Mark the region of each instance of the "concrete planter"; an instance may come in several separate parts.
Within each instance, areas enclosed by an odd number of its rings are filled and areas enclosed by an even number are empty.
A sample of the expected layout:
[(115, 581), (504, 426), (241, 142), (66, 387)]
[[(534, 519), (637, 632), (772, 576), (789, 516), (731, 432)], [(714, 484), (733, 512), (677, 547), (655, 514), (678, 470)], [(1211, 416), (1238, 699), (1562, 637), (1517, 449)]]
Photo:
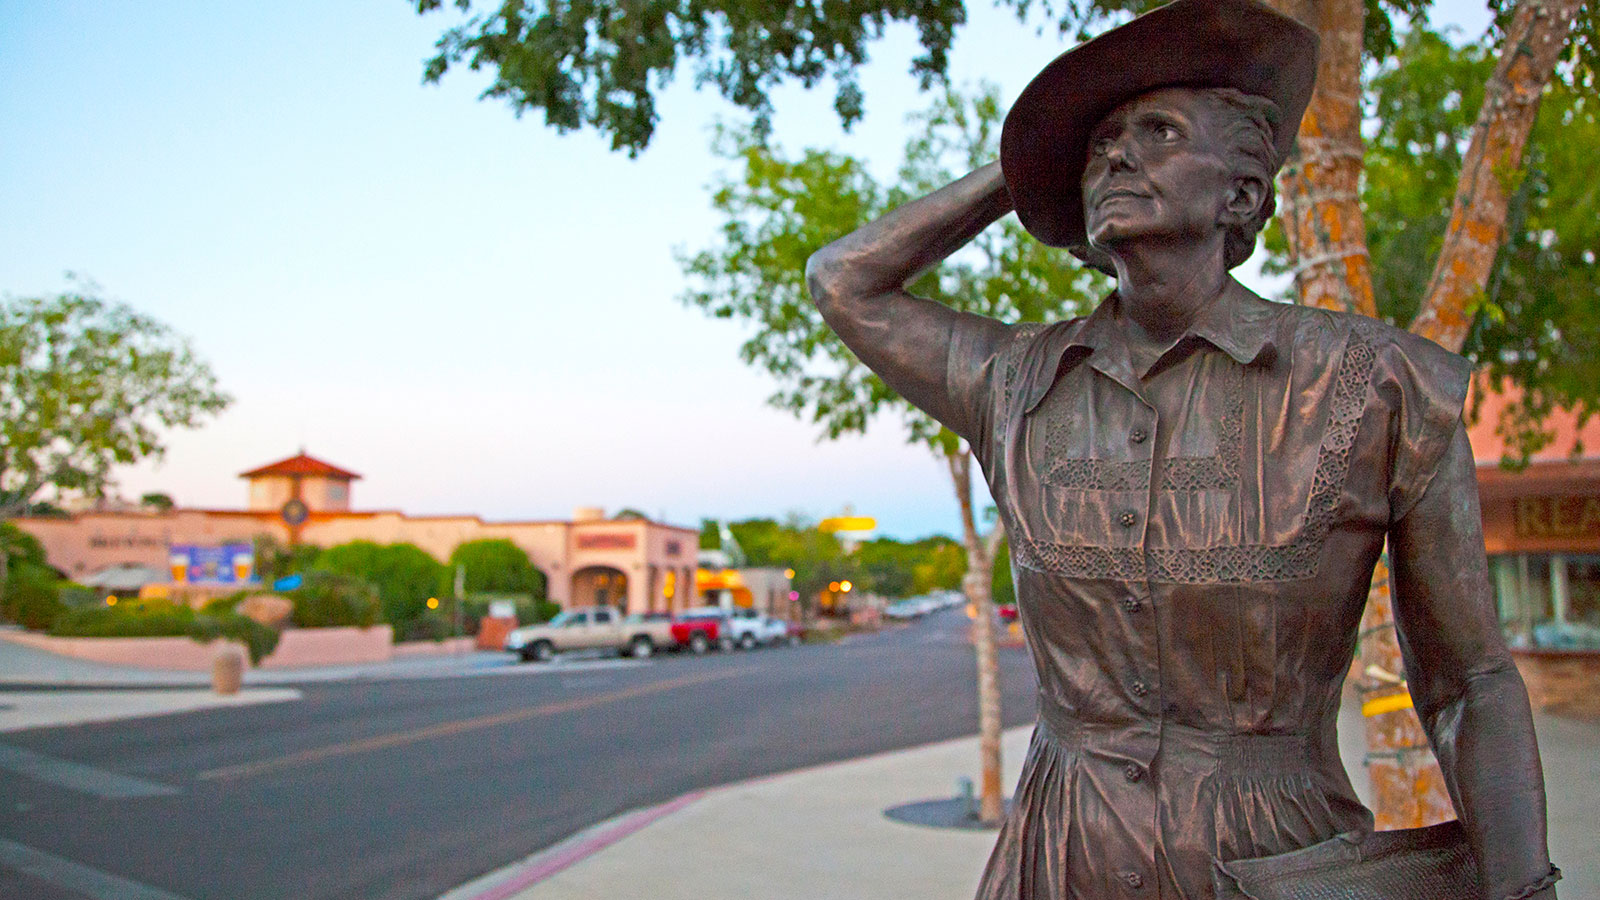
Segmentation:
[[(0, 632), (0, 638), (61, 655), (104, 664), (152, 669), (211, 672), (219, 643), (203, 644), (186, 637), (122, 638), (61, 637), (23, 632)], [(386, 624), (365, 629), (357, 628), (292, 629), (284, 632), (275, 651), (263, 660), (261, 667), (273, 669), (382, 662), (394, 658), (392, 628)]]

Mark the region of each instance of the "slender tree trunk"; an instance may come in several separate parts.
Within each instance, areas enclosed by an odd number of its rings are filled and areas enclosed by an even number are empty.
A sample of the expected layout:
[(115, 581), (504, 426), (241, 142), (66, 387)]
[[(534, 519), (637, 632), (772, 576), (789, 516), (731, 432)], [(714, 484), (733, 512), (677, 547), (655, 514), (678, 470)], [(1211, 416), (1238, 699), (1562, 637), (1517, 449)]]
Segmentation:
[(967, 572), (963, 579), (964, 594), (977, 612), (973, 630), (977, 667), (981, 774), (979, 815), (986, 824), (997, 824), (1004, 814), (1001, 738), (1001, 699), (992, 596), (992, 574), (995, 550), (1004, 532), (998, 522), (985, 537), (978, 529), (971, 492), (971, 456), (964, 446), (945, 453), (960, 508), (963, 528), (963, 542), (967, 555)]
[[(1359, 130), (1364, 3), (1360, 0), (1273, 0), (1276, 7), (1317, 29), (1322, 41), (1317, 88), (1300, 128), (1297, 151), (1280, 176), (1280, 213), (1301, 304), (1377, 315), (1359, 193), (1363, 146)], [(1508, 202), (1541, 93), (1550, 76), (1581, 0), (1520, 0), (1467, 152), (1445, 244), (1413, 330), (1459, 352), (1503, 235)], [(1443, 820), (1453, 813), (1447, 791), (1420, 724), (1410, 707), (1386, 711), (1380, 701), (1389, 696), (1404, 697), (1403, 666), (1394, 628), (1387, 569), (1378, 569), (1363, 622), (1358, 668), (1367, 728), (1368, 770), (1373, 783), (1375, 812), (1379, 828), (1414, 827)]]
[[(1504, 240), (1508, 201), (1521, 175), (1523, 150), (1536, 118), (1540, 96), (1550, 78), (1581, 0), (1521, 0), (1516, 8), (1495, 70), (1485, 87), (1484, 99), (1463, 163), (1451, 217), (1433, 276), (1411, 330), (1459, 353), (1463, 346), (1478, 300), (1485, 291), (1496, 254)], [(1378, 828), (1416, 827), (1450, 819), (1454, 814), (1445, 783), (1403, 685), (1393, 685), (1391, 676), (1404, 670), (1395, 630), (1386, 568), (1380, 568), (1363, 622), (1361, 658), (1370, 766)], [(1366, 705), (1393, 696), (1408, 704), (1390, 712)]]
[(1294, 17), (1318, 31), (1321, 41), (1316, 89), (1300, 126), (1295, 150), (1278, 175), (1279, 218), (1285, 235), (1299, 302), (1303, 305), (1377, 315), (1359, 189), (1365, 145), (1360, 133), (1364, 0), (1269, 0), (1281, 12)]
[[(1297, 150), (1280, 175), (1280, 218), (1285, 232), (1299, 303), (1377, 315), (1359, 193), (1363, 146), (1359, 130), (1364, 0), (1268, 0), (1278, 9), (1316, 28), (1322, 40), (1317, 87), (1300, 127)], [(1519, 0), (1466, 155), (1445, 243), (1413, 330), (1459, 352), (1503, 237), (1507, 207), (1541, 93), (1550, 76), (1581, 0)], [(1384, 712), (1382, 700), (1391, 696), (1406, 702), (1402, 661), (1394, 629), (1387, 568), (1379, 566), (1363, 621), (1356, 685), (1362, 690), (1367, 726), (1368, 769), (1374, 788), (1374, 807), (1379, 828), (1417, 827), (1450, 818), (1453, 807), (1422, 727), (1409, 706)]]
[(1504, 240), (1509, 199), (1521, 180), (1523, 152), (1536, 118), (1542, 93), (1552, 75), (1582, 0), (1520, 0), (1514, 11), (1495, 70), (1485, 86), (1484, 97), (1462, 165), (1445, 240), (1412, 331), (1458, 353), (1464, 342), (1479, 298), (1483, 296), (1496, 255)]

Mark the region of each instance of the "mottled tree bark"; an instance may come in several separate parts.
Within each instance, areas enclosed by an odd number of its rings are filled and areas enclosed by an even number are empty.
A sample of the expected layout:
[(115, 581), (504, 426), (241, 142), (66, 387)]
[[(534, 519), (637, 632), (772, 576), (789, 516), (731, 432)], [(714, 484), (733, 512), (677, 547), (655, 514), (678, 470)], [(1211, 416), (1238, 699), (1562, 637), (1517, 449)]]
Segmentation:
[(1477, 301), (1483, 296), (1497, 252), (1503, 242), (1509, 199), (1521, 178), (1523, 152), (1538, 112), (1540, 98), (1553, 72), (1582, 0), (1520, 0), (1514, 11), (1496, 68), (1485, 86), (1484, 98), (1463, 163), (1446, 236), (1421, 309), (1410, 330), (1459, 352), (1470, 327)]
[(970, 454), (963, 446), (945, 454), (959, 504), (963, 528), (963, 542), (967, 557), (967, 572), (963, 579), (964, 593), (976, 612), (973, 631), (978, 681), (980, 757), (980, 819), (987, 824), (999, 823), (1004, 814), (1004, 796), (1001, 742), (1001, 699), (992, 596), (992, 574), (996, 548), (1003, 535), (1003, 527), (997, 522), (986, 536), (978, 530), (972, 495)]
[(1321, 44), (1316, 88), (1300, 127), (1295, 151), (1282, 169), (1278, 178), (1279, 216), (1288, 245), (1290, 265), (1294, 274), (1298, 301), (1305, 305), (1376, 315), (1365, 230), (1359, 195), (1364, 146), (1360, 131), (1364, 0), (1273, 0), (1272, 5), (1317, 30)]
[[(1365, 7), (1363, 0), (1268, 0), (1275, 8), (1317, 29), (1322, 42), (1317, 87), (1300, 128), (1296, 151), (1279, 176), (1280, 219), (1286, 238), (1299, 303), (1377, 316), (1359, 190), (1364, 148), (1360, 133), (1361, 64)], [(1519, 0), (1467, 151), (1443, 249), (1412, 331), (1459, 352), (1503, 238), (1508, 205), (1543, 88), (1548, 82), (1581, 0)], [(1429, 748), (1426, 735), (1410, 706), (1384, 711), (1381, 703), (1367, 707), (1367, 761), (1379, 829), (1423, 826), (1453, 817), (1453, 811), (1443, 778)], [(1379, 567), (1363, 621), (1356, 682), (1365, 702), (1405, 696), (1405, 687), (1391, 680), (1404, 672), (1394, 627), (1387, 569)]]

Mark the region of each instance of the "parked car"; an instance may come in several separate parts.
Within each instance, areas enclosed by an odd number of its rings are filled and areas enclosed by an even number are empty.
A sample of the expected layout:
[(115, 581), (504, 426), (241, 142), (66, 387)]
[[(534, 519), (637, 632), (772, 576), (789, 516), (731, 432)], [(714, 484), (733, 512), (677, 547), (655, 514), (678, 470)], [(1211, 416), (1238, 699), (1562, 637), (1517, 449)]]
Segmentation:
[(574, 650), (611, 650), (638, 658), (648, 657), (657, 650), (674, 646), (671, 620), (659, 614), (624, 616), (619, 610), (609, 607), (591, 607), (563, 611), (547, 623), (515, 629), (507, 635), (505, 650), (518, 654), (523, 661), (550, 661), (557, 653)]
[(772, 646), (785, 645), (795, 645), (800, 643), (802, 638), (802, 629), (799, 624), (771, 616), (763, 616), (763, 621), (765, 626), (764, 635), (765, 642)]
[(784, 620), (749, 609), (740, 609), (733, 612), (733, 638), (735, 646), (741, 649), (752, 649), (759, 646), (774, 646), (784, 643), (798, 643), (800, 630)]
[(751, 649), (769, 641), (772, 627), (764, 622), (761, 614), (752, 609), (731, 609), (718, 606), (708, 606), (685, 610), (674, 621), (673, 636), (679, 646), (686, 647), (692, 652), (703, 653), (714, 647), (722, 650)]
[(671, 635), (676, 644), (696, 654), (702, 654), (713, 648), (731, 649), (735, 643), (732, 634), (732, 617), (727, 610), (720, 607), (703, 607), (686, 610), (678, 615), (671, 623)]

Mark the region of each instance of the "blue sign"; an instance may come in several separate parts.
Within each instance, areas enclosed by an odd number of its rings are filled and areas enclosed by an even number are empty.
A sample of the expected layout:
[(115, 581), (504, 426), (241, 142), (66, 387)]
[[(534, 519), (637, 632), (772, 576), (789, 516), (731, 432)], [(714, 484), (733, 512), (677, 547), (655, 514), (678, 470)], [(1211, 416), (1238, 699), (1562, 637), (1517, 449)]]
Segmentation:
[(260, 582), (255, 572), (252, 546), (247, 543), (230, 543), (219, 545), (174, 544), (169, 547), (169, 563), (174, 583), (214, 584), (218, 585), (251, 584)]

